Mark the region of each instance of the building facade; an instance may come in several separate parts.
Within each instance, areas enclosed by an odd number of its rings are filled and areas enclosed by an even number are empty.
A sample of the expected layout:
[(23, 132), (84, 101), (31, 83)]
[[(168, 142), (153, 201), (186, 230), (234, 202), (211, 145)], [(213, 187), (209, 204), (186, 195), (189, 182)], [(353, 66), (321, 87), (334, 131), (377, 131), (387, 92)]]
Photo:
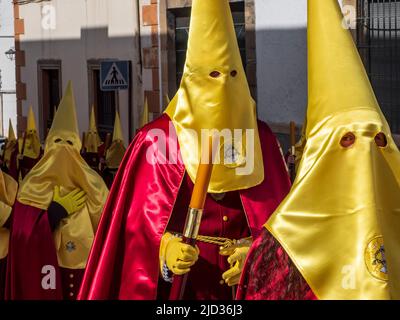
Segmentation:
[[(24, 129), (29, 106), (32, 105), (36, 115), (41, 138), (44, 138), (52, 120), (55, 108), (61, 99), (63, 90), (69, 80), (73, 82), (75, 93), (79, 126), (81, 131), (86, 131), (89, 124), (90, 107), (94, 104), (99, 132), (103, 135), (112, 131), (116, 108), (120, 111), (122, 126), (127, 142), (134, 129), (138, 116), (132, 112), (139, 109), (138, 104), (141, 95), (139, 57), (139, 27), (137, 2), (129, 0), (53, 0), (49, 1), (15, 1), (16, 26), (17, 76), (19, 131)], [(117, 60), (130, 61), (129, 89), (107, 92), (100, 89), (100, 65), (102, 60)]]
[(15, 129), (17, 121), (16, 114), (15, 69), (14, 38), (14, 27), (13, 6), (12, 1), (6, 0), (0, 0), (0, 137), (8, 134), (9, 118), (12, 122)]
[[(286, 149), (289, 143), (289, 122), (295, 121), (298, 135), (305, 119), (307, 103), (307, 0), (230, 0), (239, 46), (241, 50), (246, 72), (253, 96), (257, 102), (258, 115), (262, 120), (266, 121), (277, 135)], [(344, 12), (343, 26), (350, 29), (365, 65), (380, 104), (389, 122), (397, 141), (400, 131), (400, 0), (338, 0)], [(183, 66), (190, 12), (191, 0), (150, 0), (141, 2), (142, 27), (152, 41), (143, 43), (144, 68), (143, 73), (145, 92), (152, 104), (152, 112), (161, 112), (165, 105), (165, 95), (172, 96), (178, 85)]]
[[(33, 106), (38, 118), (42, 139), (52, 118), (54, 106), (58, 103), (67, 80), (72, 80), (75, 87), (79, 120), (81, 132), (87, 129), (90, 105), (95, 104), (99, 129), (103, 132), (111, 131), (114, 110), (118, 108), (121, 113), (126, 138), (132, 138), (137, 129), (146, 98), (149, 106), (150, 119), (157, 117), (165, 109), (168, 99), (173, 97), (178, 87), (185, 59), (192, 0), (16, 0), (14, 6), (15, 32), (18, 129), (23, 130), (29, 104)], [(259, 117), (268, 123), (287, 149), (290, 120), (296, 122), (299, 133), (304, 120), (307, 103), (307, 0), (231, 0), (231, 7), (238, 41), (252, 94), (257, 103)], [(395, 134), (400, 134), (400, 51), (400, 0), (339, 0), (345, 13), (344, 26), (351, 28), (355, 40), (378, 98)], [(129, 90), (113, 93), (101, 91), (99, 87), (99, 62), (105, 59), (128, 60), (131, 64), (131, 78)]]

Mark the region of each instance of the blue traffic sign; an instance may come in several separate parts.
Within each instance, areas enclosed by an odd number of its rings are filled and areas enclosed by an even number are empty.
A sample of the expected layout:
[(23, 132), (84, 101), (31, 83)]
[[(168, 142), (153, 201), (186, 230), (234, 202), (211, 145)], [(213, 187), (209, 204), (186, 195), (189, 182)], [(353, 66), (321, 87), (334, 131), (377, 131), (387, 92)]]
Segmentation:
[(129, 61), (108, 60), (101, 62), (100, 79), (100, 86), (102, 91), (107, 91), (124, 90), (128, 89), (129, 85)]

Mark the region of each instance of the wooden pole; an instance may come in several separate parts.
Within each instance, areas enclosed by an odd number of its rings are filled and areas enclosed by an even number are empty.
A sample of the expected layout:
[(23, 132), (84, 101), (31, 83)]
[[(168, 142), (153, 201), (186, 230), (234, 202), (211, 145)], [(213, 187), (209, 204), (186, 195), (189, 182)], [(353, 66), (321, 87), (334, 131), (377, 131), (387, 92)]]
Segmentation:
[[(184, 229), (182, 242), (190, 245), (195, 246), (201, 221), (203, 211), (213, 166), (213, 140), (210, 136), (208, 143), (208, 148), (203, 149), (200, 163), (198, 169), (187, 216)], [(188, 274), (180, 276), (175, 274), (169, 298), (171, 300), (181, 300), (184, 294)]]

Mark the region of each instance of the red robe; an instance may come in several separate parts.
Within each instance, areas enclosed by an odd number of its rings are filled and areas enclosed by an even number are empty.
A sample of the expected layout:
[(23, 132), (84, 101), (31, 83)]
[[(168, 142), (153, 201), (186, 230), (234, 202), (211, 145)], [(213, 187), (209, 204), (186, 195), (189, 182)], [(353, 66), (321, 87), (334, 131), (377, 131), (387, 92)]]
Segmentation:
[[(234, 299), (232, 288), (220, 282), (222, 279), (222, 274), (230, 268), (226, 257), (219, 254), (219, 245), (202, 242), (197, 242), (200, 252), (199, 259), (189, 272), (185, 293), (182, 299), (189, 300), (230, 300)], [(213, 199), (209, 194), (207, 196), (199, 234), (205, 236), (222, 237), (232, 239), (243, 239), (251, 235), (247, 222), (246, 214), (243, 210), (239, 194), (239, 192), (228, 192), (222, 199), (218, 200)], [(180, 233), (182, 232), (193, 188), (193, 183), (187, 174), (186, 174), (177, 198), (175, 204), (174, 209), (166, 230)], [(171, 285), (160, 278), (157, 299), (167, 300), (171, 289)], [(207, 281), (204, 281), (204, 274), (207, 274)]]
[(258, 239), (254, 242), (248, 255), (239, 286), (238, 285), (237, 300), (316, 300), (316, 297), (307, 283), (282, 247), (266, 229), (264, 229)]
[[(13, 210), (13, 219), (11, 224), (10, 237), (10, 244), (8, 256), (7, 275), (5, 299), (10, 300), (32, 299), (36, 300), (55, 299), (61, 299), (62, 295), (60, 290), (44, 290), (42, 287), (42, 268), (47, 265), (57, 266), (57, 258), (53, 239), (46, 211), (22, 204), (16, 201)], [(56, 288), (61, 288), (59, 270), (56, 268)]]
[[(50, 300), (75, 299), (83, 276), (83, 270), (74, 270), (59, 268), (58, 266), (57, 255), (53, 236), (48, 219), (47, 211), (30, 206), (22, 204), (16, 200), (13, 210), (13, 216), (10, 233), (10, 244), (8, 256), (5, 299), (8, 300)], [(42, 285), (43, 278), (49, 273), (42, 267), (49, 266), (54, 267), (55, 273), (55, 289), (44, 289)]]
[[(159, 276), (159, 249), (161, 238), (168, 226), (185, 174), (185, 168), (179, 153), (176, 134), (168, 116), (164, 113), (160, 118), (141, 129), (127, 151), (117, 174), (102, 216), (90, 256), (78, 299), (157, 299)], [(247, 215), (248, 229), (255, 239), (265, 222), (289, 191), (290, 183), (286, 168), (276, 139), (266, 124), (259, 120), (258, 124), (264, 162), (265, 180), (258, 186), (238, 192), (243, 208)], [(165, 153), (159, 148), (164, 140), (166, 147)], [(207, 269), (202, 274), (207, 276)], [(153, 162), (156, 157), (159, 161)]]

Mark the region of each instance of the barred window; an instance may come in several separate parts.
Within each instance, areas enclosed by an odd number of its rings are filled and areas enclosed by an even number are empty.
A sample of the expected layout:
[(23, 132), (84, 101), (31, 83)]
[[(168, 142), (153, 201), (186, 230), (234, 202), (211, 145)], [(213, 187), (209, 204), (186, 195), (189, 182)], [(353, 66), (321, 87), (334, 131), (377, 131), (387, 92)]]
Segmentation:
[(97, 126), (98, 131), (101, 138), (105, 140), (107, 134), (112, 133), (114, 124), (115, 116), (115, 111), (117, 107), (117, 103), (119, 98), (119, 94), (118, 91), (102, 91), (100, 87), (100, 60), (89, 60), (87, 63), (88, 68), (89, 90), (89, 106), (94, 106), (95, 110)]
[(366, 68), (369, 77), (382, 110), (386, 117), (391, 127), (392, 132), (396, 134), (400, 134), (400, 0), (359, 0), (357, 11), (358, 20), (357, 27), (357, 45)]

